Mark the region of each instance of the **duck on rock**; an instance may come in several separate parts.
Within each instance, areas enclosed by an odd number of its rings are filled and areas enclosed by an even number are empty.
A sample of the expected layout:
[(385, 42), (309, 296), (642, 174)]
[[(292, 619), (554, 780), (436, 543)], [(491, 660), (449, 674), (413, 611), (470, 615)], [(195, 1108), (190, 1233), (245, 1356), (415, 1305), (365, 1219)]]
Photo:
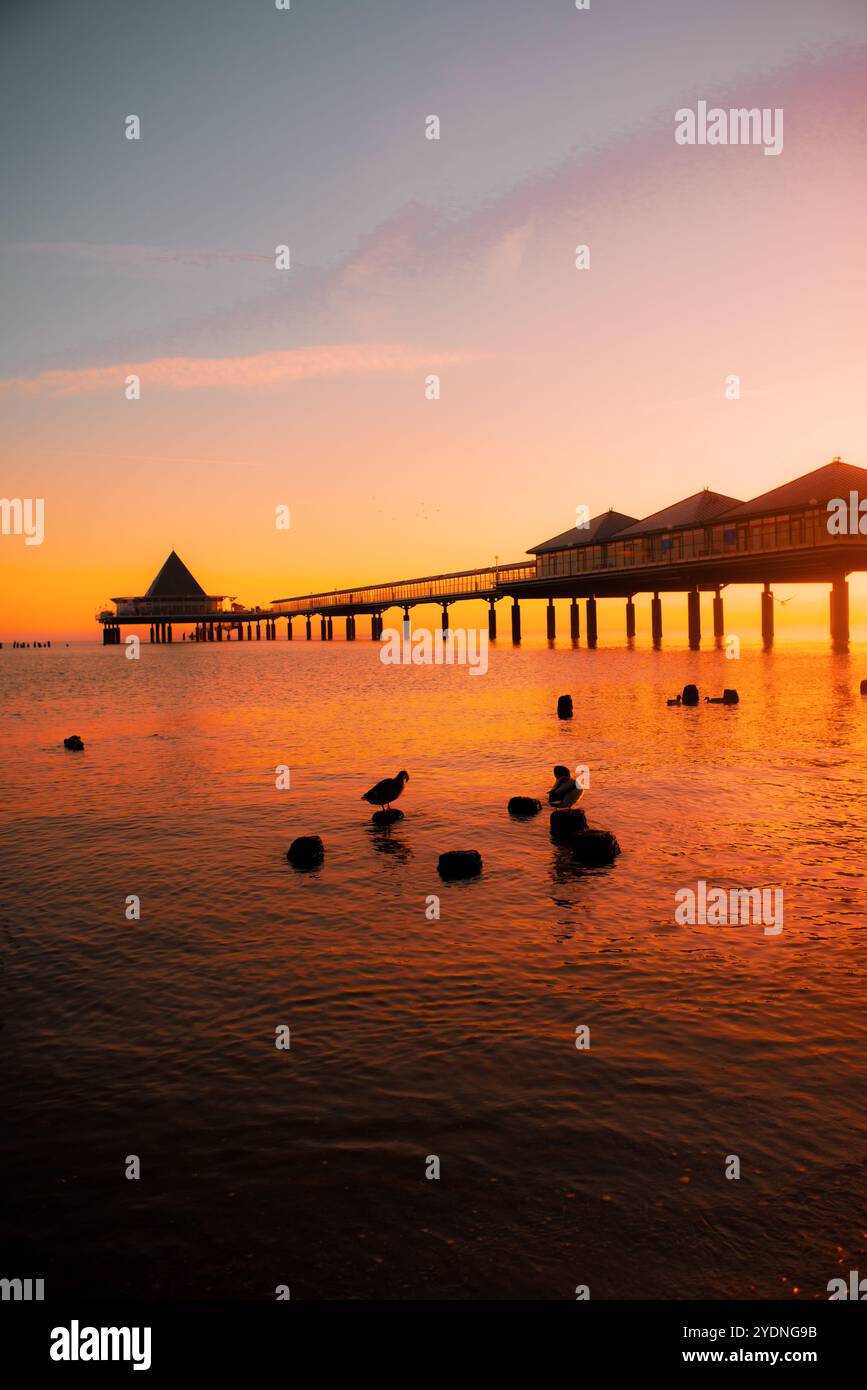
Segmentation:
[(548, 793), (548, 801), (551, 806), (560, 809), (569, 809), (579, 800), (583, 793), (583, 789), (579, 788), (575, 780), (571, 775), (568, 767), (561, 765), (554, 766), (555, 783)]
[(408, 771), (402, 770), (393, 778), (385, 778), (376, 784), (363, 795), (361, 799), (376, 807), (383, 807), (389, 811), (392, 802), (398, 799), (409, 779)]

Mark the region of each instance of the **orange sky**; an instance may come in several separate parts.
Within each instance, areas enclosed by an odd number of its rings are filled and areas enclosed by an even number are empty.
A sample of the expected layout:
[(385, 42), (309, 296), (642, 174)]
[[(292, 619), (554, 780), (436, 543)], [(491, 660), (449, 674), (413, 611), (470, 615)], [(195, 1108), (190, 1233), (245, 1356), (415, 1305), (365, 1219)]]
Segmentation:
[[(6, 497), (45, 497), (46, 535), (39, 548), (0, 536), (1, 637), (96, 636), (92, 614), (113, 594), (142, 593), (173, 546), (206, 588), (263, 605), (274, 597), (522, 559), (527, 548), (573, 524), (579, 504), (643, 516), (706, 485), (744, 500), (839, 456), (867, 467), (864, 232), (867, 221), (867, 93), (865, 49), (833, 50), (729, 77), (703, 93), (687, 75), (635, 111), (632, 128), (549, 162), (543, 155), (489, 187), (485, 148), (476, 149), (477, 198), (449, 201), (449, 143), (406, 155), (420, 192), (377, 220), (346, 225), (346, 251), (320, 260), (313, 236), (293, 247), (292, 269), (278, 272), (261, 228), (233, 255), (202, 250), (187, 209), (171, 204), (151, 245), (129, 226), (57, 227), (55, 243), (22, 235), (3, 249), (21, 295), (0, 381), (2, 491)], [(673, 141), (673, 111), (696, 97), (785, 109), (785, 152), (770, 160), (757, 148), (679, 147)], [(777, 614), (779, 628), (827, 623), (825, 590), (803, 590)], [(729, 620), (757, 629), (758, 597), (728, 595)], [(168, 137), (164, 149), (140, 152), (165, 174), (174, 158)], [(867, 589), (853, 582), (852, 635), (857, 635)], [(578, 242), (591, 245), (590, 270), (574, 269)], [(125, 378), (141, 376), (141, 400), (124, 399)], [(291, 530), (276, 530), (275, 507), (291, 507)], [(425, 399), (425, 378), (440, 376), (441, 399)], [(724, 397), (729, 373), (741, 377), (741, 399)], [(385, 177), (371, 152), (371, 176)]]

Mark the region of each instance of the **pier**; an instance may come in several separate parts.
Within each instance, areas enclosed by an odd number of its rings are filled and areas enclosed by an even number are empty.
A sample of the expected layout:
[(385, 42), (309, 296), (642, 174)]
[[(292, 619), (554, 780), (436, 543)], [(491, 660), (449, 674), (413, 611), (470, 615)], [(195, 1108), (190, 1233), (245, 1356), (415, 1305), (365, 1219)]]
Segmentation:
[[(766, 648), (774, 643), (774, 584), (830, 584), (830, 634), (835, 647), (845, 648), (849, 640), (849, 573), (867, 570), (867, 515), (861, 516), (859, 498), (867, 499), (867, 470), (836, 460), (747, 502), (706, 488), (641, 520), (612, 509), (528, 549), (529, 559), (513, 563), (275, 599), (265, 609), (225, 608), (226, 597), (207, 595), (173, 551), (144, 596), (113, 599), (115, 610), (98, 613), (105, 645), (118, 644), (122, 625), (148, 624), (152, 642), (172, 642), (174, 626), (192, 624), (194, 641), (275, 640), (278, 622), (286, 622), (286, 638), (293, 639), (296, 618), (306, 640), (333, 640), (336, 623), (343, 622), (346, 641), (356, 640), (358, 617), (369, 617), (369, 638), (380, 639), (386, 612), (397, 608), (408, 621), (411, 609), (424, 603), (440, 606), (444, 632), (449, 629), (453, 604), (469, 600), (486, 601), (489, 637), (498, 638), (497, 603), (508, 603), (511, 642), (521, 643), (522, 601), (544, 600), (548, 640), (557, 639), (555, 599), (569, 599), (569, 637), (577, 644), (583, 627), (587, 647), (598, 645), (598, 600), (618, 599), (624, 602), (624, 632), (629, 641), (636, 636), (636, 595), (651, 594), (651, 639), (657, 648), (663, 643), (662, 594), (680, 593), (684, 597), (690, 649), (701, 647), (701, 593), (712, 593), (713, 638), (718, 645), (725, 637), (724, 590), (734, 584), (760, 585), (761, 634)], [(853, 522), (845, 529), (832, 526), (829, 504), (845, 502)]]

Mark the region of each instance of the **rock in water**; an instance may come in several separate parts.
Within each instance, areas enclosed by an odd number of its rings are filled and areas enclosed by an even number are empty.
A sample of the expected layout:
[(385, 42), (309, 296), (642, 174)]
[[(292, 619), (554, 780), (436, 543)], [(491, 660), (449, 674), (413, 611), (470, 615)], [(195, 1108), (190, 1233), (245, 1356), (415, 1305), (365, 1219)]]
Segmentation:
[(65, 748), (75, 751), (84, 751), (84, 742), (78, 734), (66, 737), (63, 740)]
[(524, 796), (513, 796), (508, 803), (508, 814), (517, 817), (529, 817), (538, 814), (541, 810), (541, 802), (536, 799)]
[(723, 703), (729, 705), (735, 705), (739, 703), (739, 695), (736, 689), (725, 688), (723, 691)]
[(861, 695), (867, 695), (867, 679), (863, 679), (860, 683), (860, 691)]
[(554, 810), (550, 817), (550, 831), (551, 837), (555, 842), (563, 844), (571, 843), (576, 834), (587, 830), (587, 819), (583, 810), (576, 808), (565, 810)]
[(699, 694), (698, 687), (694, 684), (686, 684), (682, 690), (681, 699), (684, 706), (697, 706), (699, 703)]
[(287, 851), (287, 859), (295, 868), (308, 869), (317, 866), (323, 862), (324, 856), (324, 846), (321, 838), (317, 835), (299, 837), (294, 840)]
[(474, 877), (480, 874), (482, 870), (482, 861), (480, 853), (476, 850), (462, 851), (447, 852), (440, 854), (438, 862), (438, 870), (443, 879), (464, 879)]
[(573, 856), (576, 861), (587, 866), (599, 866), (611, 864), (621, 852), (619, 844), (612, 832), (602, 830), (588, 829), (577, 834), (571, 843)]
[(389, 810), (383, 809), (374, 812), (371, 818), (373, 823), (380, 826), (385, 825), (390, 825), (404, 818), (404, 813), (399, 808), (393, 808)]
[(560, 719), (571, 719), (573, 716), (573, 701), (571, 695), (567, 694), (559, 696), (557, 704), (557, 714)]

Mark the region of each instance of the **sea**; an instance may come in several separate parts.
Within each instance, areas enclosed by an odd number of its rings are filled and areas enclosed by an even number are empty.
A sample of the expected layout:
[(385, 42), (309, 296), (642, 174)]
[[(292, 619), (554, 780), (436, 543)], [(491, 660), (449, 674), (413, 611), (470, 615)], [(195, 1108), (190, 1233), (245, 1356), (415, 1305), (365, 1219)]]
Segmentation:
[[(827, 1281), (867, 1265), (865, 1082), (867, 771), (867, 646), (836, 655), (821, 641), (740, 653), (642, 645), (492, 644), (483, 677), (463, 667), (383, 665), (375, 642), (284, 640), (141, 646), (140, 656), (85, 643), (0, 652), (3, 722), (0, 917), (3, 1082), (7, 1119), (0, 1136), (6, 1206), (2, 1274), (45, 1278), (48, 1293), (154, 1299), (298, 1299), (475, 1300), (827, 1298)], [(587, 870), (550, 837), (546, 797), (556, 764), (583, 769), (588, 823), (614, 833), (622, 851), (611, 866)], [(769, 934), (760, 921), (686, 924), (676, 919), (678, 893), (698, 886), (782, 890), (782, 931)], [(410, 772), (396, 825), (377, 828), (362, 793), (402, 768)], [(437, 873), (442, 852), (478, 849), (481, 876), (449, 883)], [(665, 701), (693, 680), (703, 695), (738, 688), (737, 706), (670, 707)], [(324, 841), (322, 866), (299, 872), (285, 858), (292, 839), (309, 833)], [(515, 794), (540, 798), (541, 814), (518, 821), (506, 809)], [(572, 694), (574, 718), (557, 718), (557, 697)], [(83, 753), (62, 746), (72, 732), (84, 739)]]

